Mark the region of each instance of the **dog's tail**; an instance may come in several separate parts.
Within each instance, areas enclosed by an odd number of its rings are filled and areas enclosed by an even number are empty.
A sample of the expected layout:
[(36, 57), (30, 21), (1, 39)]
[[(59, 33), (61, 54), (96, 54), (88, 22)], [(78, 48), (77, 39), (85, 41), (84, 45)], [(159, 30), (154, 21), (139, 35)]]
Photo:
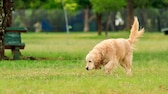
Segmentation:
[(143, 28), (139, 30), (139, 23), (137, 17), (134, 17), (134, 22), (131, 29), (129, 39), (128, 39), (131, 45), (132, 44), (133, 44), (138, 41), (139, 37), (141, 37), (142, 36), (144, 32), (144, 28)]

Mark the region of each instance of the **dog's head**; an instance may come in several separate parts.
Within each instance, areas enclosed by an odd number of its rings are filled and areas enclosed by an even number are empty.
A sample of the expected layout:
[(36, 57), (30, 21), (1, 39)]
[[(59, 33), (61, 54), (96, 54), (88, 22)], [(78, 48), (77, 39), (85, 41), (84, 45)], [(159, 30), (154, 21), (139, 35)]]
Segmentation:
[(91, 51), (91, 52), (88, 53), (86, 57), (86, 70), (99, 69), (101, 69), (101, 64), (100, 66), (101, 59), (101, 55), (99, 53)]

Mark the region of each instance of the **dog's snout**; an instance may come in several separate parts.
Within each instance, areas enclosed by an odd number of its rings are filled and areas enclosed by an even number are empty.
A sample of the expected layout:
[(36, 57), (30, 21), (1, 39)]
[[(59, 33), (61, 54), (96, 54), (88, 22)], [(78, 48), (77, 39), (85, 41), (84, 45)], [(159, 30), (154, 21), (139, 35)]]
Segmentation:
[(86, 70), (89, 70), (88, 66), (87, 68), (86, 66)]

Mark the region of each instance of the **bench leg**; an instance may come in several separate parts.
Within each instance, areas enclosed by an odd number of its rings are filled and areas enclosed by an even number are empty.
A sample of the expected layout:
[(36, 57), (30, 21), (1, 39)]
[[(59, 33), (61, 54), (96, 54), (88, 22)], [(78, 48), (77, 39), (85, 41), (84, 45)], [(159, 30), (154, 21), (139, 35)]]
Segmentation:
[(12, 49), (13, 57), (14, 60), (19, 60), (20, 58), (20, 54), (21, 56), (20, 52), (19, 47), (14, 47), (16, 48)]

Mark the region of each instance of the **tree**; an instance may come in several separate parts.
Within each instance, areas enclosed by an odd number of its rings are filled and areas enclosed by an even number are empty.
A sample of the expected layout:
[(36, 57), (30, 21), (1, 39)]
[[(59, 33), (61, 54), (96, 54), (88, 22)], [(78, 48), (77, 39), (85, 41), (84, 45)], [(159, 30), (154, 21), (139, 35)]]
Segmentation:
[(15, 8), (18, 9), (36, 9), (40, 8), (45, 9), (49, 9), (58, 8), (62, 8), (62, 4), (61, 6), (60, 2), (56, 2), (56, 0), (34, 0), (36, 1), (32, 0), (15, 0), (14, 3)]
[(132, 0), (126, 0), (127, 4), (126, 8), (127, 12), (126, 26), (126, 30), (129, 30), (133, 22), (134, 17), (133, 8), (133, 4)]
[(58, 5), (57, 7), (54, 0), (35, 0), (37, 1), (31, 0), (15, 0), (14, 3), (14, 9), (19, 9), (18, 13), (19, 13), (20, 16), (21, 14), (20, 18), (23, 24), (23, 26), (28, 28), (29, 30), (29, 27), (32, 27), (28, 24), (26, 23), (29, 21), (31, 21), (27, 19), (25, 14), (25, 10), (23, 9), (32, 9), (34, 10), (30, 10), (32, 11), (30, 15), (30, 16), (34, 15), (34, 11), (36, 11), (34, 9), (40, 9), (38, 8), (45, 9), (50, 9), (59, 7)]
[(124, 7), (122, 6), (125, 6), (125, 0), (90, 0), (91, 3), (93, 7), (93, 10), (96, 14), (97, 25), (98, 31), (98, 35), (101, 35), (102, 28), (101, 24), (102, 25), (101, 21), (102, 15), (102, 13), (107, 12), (116, 11)]
[(165, 5), (168, 5), (168, 0), (162, 0)]
[[(19, 9), (19, 11), (18, 11), (20, 15), (21, 15), (23, 16), (19, 16), (25, 28), (26, 26), (29, 30), (29, 27), (32, 27), (28, 24), (26, 23), (29, 21), (33, 21), (31, 20), (26, 19), (25, 10), (23, 9), (28, 9), (29, 11), (29, 8), (31, 12), (30, 13), (30, 17), (34, 15), (35, 15), (36, 11), (35, 9), (43, 9), (41, 10), (46, 9), (44, 10), (49, 9), (62, 9), (63, 11), (62, 0), (34, 0), (36, 1), (32, 0), (15, 0), (14, 3), (14, 5), (15, 9)], [(65, 4), (64, 6), (66, 9), (67, 10), (70, 12), (76, 9), (77, 5), (74, 1), (75, 0), (64, 0)]]
[(91, 6), (92, 8), (90, 1), (88, 0), (76, 0), (76, 1), (78, 5), (79, 10), (80, 9), (84, 9), (84, 27), (83, 31), (86, 32), (90, 31), (89, 30), (89, 24), (93, 16), (91, 16), (89, 15), (91, 10)]
[(157, 18), (152, 20), (157, 20), (157, 26), (159, 27), (157, 27), (159, 31), (161, 30), (160, 19), (160, 14), (162, 14), (162, 11), (159, 11), (158, 7), (159, 8), (165, 8), (166, 6), (166, 2), (168, 5), (168, 0), (133, 0), (132, 2), (134, 6), (132, 7), (136, 8), (140, 8), (139, 13), (140, 13), (142, 17), (142, 21), (144, 24), (146, 28), (150, 28), (151, 21), (148, 20), (152, 18), (149, 18), (147, 14), (149, 13), (147, 12), (146, 11), (147, 8), (156, 9), (157, 11), (157, 12), (158, 15), (157, 16), (156, 14)]

